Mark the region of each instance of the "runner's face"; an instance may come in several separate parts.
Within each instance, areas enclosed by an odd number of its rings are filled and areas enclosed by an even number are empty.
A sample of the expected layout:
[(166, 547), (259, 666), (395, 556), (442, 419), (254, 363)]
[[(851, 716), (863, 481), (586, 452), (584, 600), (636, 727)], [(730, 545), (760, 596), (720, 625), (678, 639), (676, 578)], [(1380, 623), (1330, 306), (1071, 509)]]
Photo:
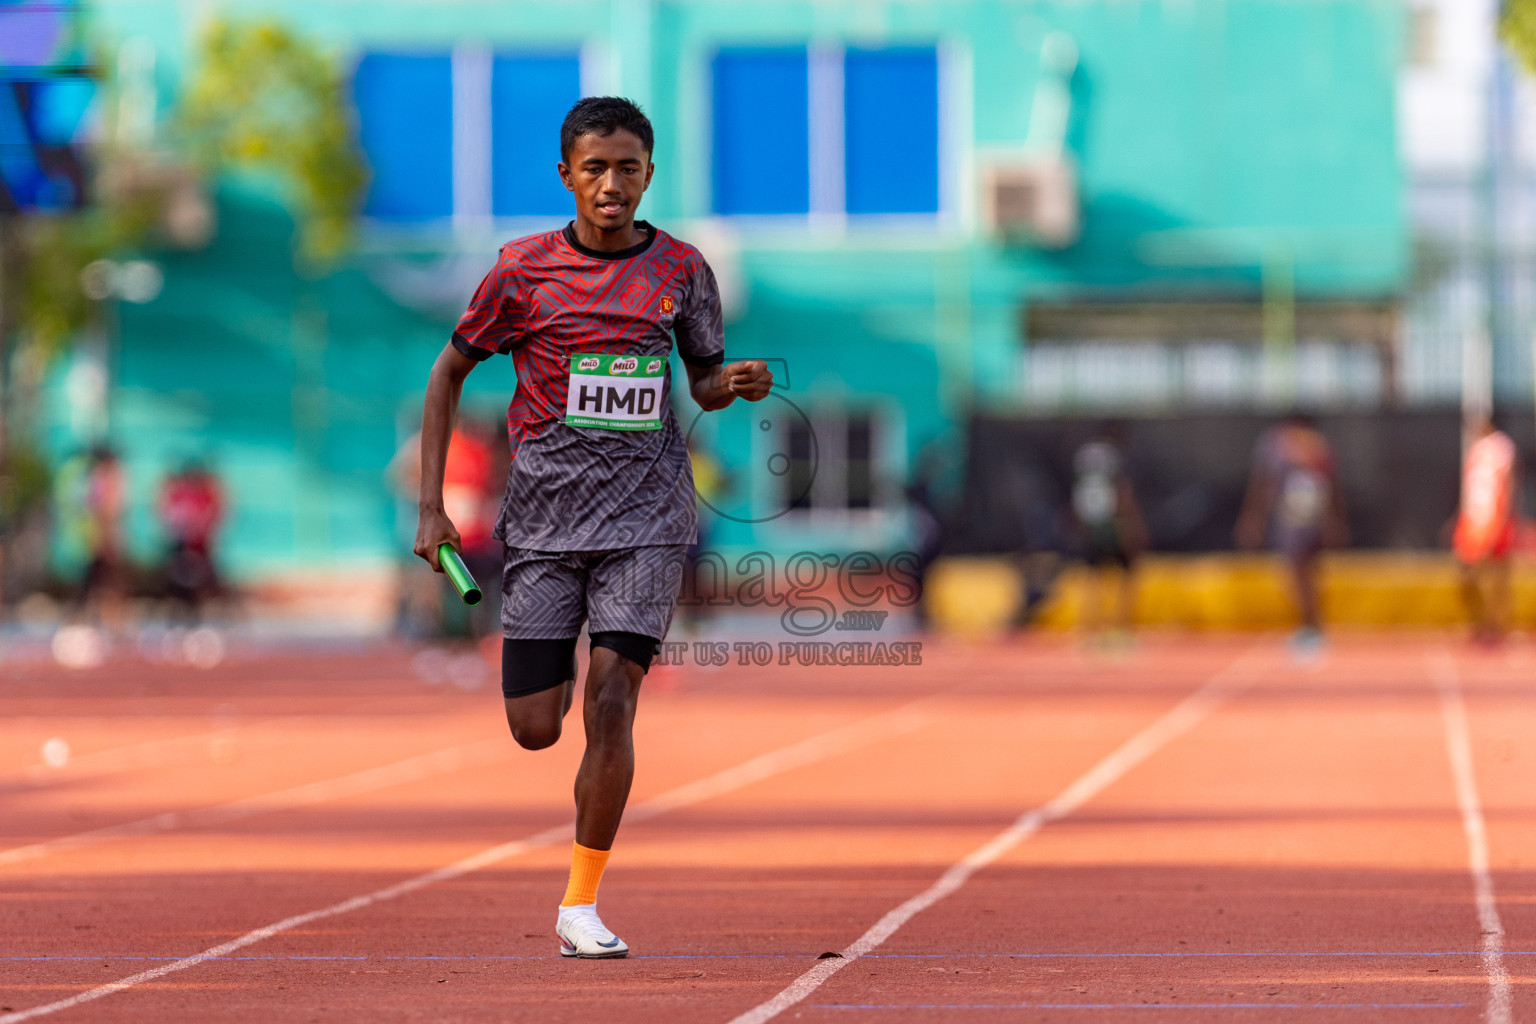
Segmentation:
[(587, 134), (577, 137), (569, 157), (569, 164), (562, 162), (559, 169), (564, 185), (574, 193), (578, 217), (603, 232), (624, 231), (632, 225), (636, 211), (653, 174), (653, 166), (639, 138), (628, 131), (617, 129), (606, 136)]

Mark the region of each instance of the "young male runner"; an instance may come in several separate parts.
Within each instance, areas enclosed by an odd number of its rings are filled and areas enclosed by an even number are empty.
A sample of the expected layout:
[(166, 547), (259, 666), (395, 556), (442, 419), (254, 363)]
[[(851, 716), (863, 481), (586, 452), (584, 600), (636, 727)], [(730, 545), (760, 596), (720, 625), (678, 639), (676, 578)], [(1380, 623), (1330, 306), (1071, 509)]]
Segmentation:
[(495, 535), (507, 545), (503, 584), (503, 687), (507, 720), (516, 742), (528, 749), (546, 748), (557, 740), (574, 692), (576, 638), (586, 620), (592, 646), (582, 708), (587, 747), (576, 779), (576, 834), (569, 884), (556, 921), (561, 955), (588, 958), (625, 957), (629, 948), (596, 915), (596, 894), (628, 795), (634, 769), (632, 727), (640, 684), (675, 609), (686, 550), (697, 534), (697, 512), (686, 444), (669, 405), (667, 359), (675, 336), (694, 400), (705, 410), (721, 409), (738, 397), (757, 402), (768, 394), (773, 380), (762, 360), (724, 364), (721, 311), (714, 276), (696, 249), (633, 217), (652, 176), (653, 128), (638, 107), (623, 98), (599, 97), (578, 101), (563, 121), (558, 172), (575, 199), (576, 217), (564, 229), (518, 239), (505, 245), (430, 373), (423, 415), (420, 509), (415, 551), (440, 572), (436, 551), (443, 541), (459, 547), (459, 536), (442, 505), (444, 458), (464, 377), (496, 352), (511, 354), (519, 380), (507, 414), (512, 464)]
[(1235, 529), (1237, 543), (1246, 548), (1260, 548), (1268, 532), (1275, 547), (1286, 557), (1303, 623), (1291, 641), (1298, 655), (1316, 654), (1322, 644), (1319, 592), (1319, 561), (1324, 548), (1344, 545), (1348, 535), (1343, 492), (1332, 447), (1310, 417), (1296, 412), (1261, 436), (1255, 448), (1249, 486)]
[[(1118, 646), (1130, 641), (1134, 610), (1136, 562), (1147, 545), (1147, 531), (1126, 466), (1124, 430), (1113, 424), (1102, 427), (1096, 437), (1079, 448), (1073, 458), (1072, 508), (1084, 545), (1084, 553), (1090, 570), (1089, 591), (1085, 597), (1083, 621), (1090, 642)], [(1108, 633), (1098, 635), (1107, 620)]]

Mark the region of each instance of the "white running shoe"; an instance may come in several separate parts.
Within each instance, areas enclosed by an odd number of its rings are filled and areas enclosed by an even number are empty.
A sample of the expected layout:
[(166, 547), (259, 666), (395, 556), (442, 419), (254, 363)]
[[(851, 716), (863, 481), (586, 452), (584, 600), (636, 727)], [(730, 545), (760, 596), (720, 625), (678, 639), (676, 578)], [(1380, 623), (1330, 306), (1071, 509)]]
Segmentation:
[(560, 908), (557, 920), (556, 933), (560, 940), (560, 956), (595, 959), (627, 957), (628, 946), (604, 926), (597, 914), (594, 903)]

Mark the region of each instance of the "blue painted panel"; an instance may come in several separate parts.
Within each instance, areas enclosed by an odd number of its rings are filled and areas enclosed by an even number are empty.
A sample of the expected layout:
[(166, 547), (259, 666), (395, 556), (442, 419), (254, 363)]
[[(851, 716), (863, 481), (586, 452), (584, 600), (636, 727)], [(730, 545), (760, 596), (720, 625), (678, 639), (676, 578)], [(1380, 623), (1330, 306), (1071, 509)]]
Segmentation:
[(373, 53), (363, 57), (353, 78), (361, 145), (373, 175), (364, 213), (383, 219), (420, 220), (452, 215), (452, 73), (449, 55), (411, 55)]
[(787, 49), (728, 49), (719, 51), (713, 60), (713, 209), (720, 214), (804, 214), (810, 210), (807, 54), (804, 48)]
[(932, 48), (895, 48), (874, 50), (848, 49), (844, 67), (846, 210), (851, 214), (936, 213), (939, 207), (939, 117), (937, 52)]
[(62, 146), (82, 141), (83, 130), (89, 123), (89, 116), (98, 89), (95, 81), (83, 76), (63, 76), (38, 82), (32, 89), (33, 119), (40, 143), (51, 146)]
[(571, 212), (571, 195), (562, 185), (555, 166), (560, 159), (559, 132), (565, 115), (581, 95), (579, 53), (552, 55), (508, 55), (495, 57), (492, 74), (492, 204), (494, 215), (558, 215)]

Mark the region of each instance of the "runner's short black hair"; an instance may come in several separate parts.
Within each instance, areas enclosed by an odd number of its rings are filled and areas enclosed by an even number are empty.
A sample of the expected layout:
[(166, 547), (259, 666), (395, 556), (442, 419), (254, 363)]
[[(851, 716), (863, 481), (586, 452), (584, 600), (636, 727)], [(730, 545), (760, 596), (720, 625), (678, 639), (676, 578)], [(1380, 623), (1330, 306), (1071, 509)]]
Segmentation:
[(640, 107), (628, 99), (612, 96), (582, 98), (568, 111), (561, 128), (561, 158), (568, 161), (577, 139), (582, 135), (591, 134), (607, 137), (616, 130), (623, 129), (639, 138), (647, 155), (653, 152), (654, 134), (651, 123)]

